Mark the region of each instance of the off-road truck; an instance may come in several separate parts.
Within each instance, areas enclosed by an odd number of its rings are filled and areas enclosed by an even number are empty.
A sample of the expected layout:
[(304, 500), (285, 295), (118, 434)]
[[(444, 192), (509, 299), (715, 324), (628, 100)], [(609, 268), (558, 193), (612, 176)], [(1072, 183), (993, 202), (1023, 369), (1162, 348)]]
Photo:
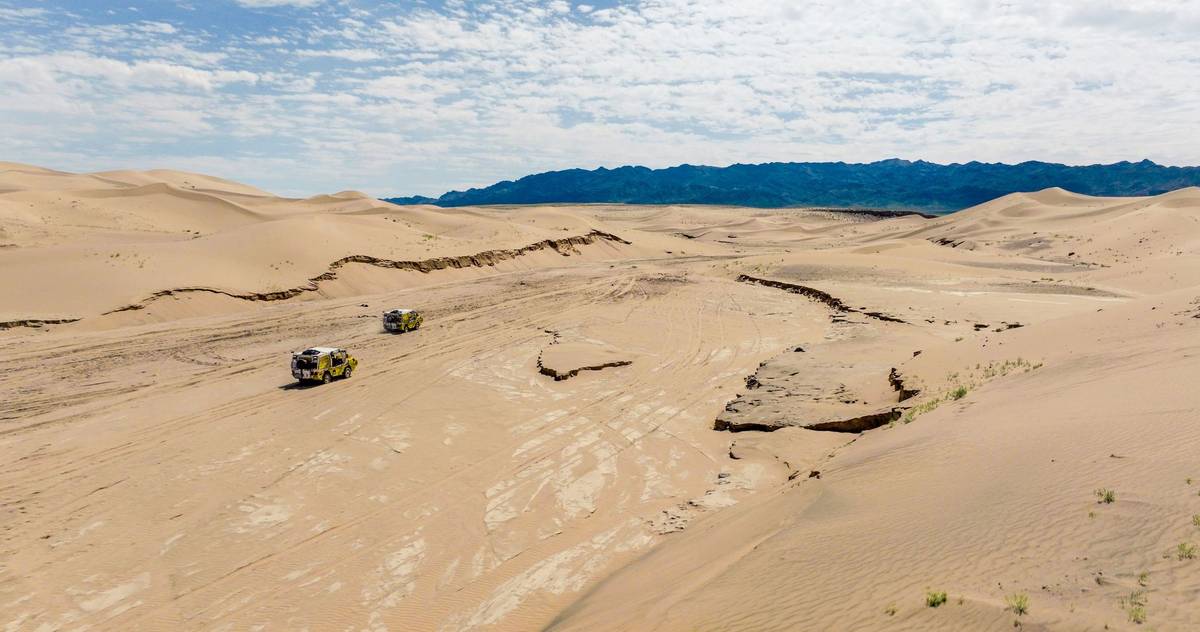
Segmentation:
[(386, 331), (396, 333), (400, 333), (415, 330), (419, 328), (423, 321), (423, 316), (415, 310), (409, 309), (393, 309), (383, 313), (383, 326)]
[(350, 378), (353, 371), (357, 366), (358, 361), (344, 349), (323, 347), (313, 347), (300, 352), (293, 353), (291, 365), (293, 377), (302, 382), (316, 382), (329, 383), (334, 378)]

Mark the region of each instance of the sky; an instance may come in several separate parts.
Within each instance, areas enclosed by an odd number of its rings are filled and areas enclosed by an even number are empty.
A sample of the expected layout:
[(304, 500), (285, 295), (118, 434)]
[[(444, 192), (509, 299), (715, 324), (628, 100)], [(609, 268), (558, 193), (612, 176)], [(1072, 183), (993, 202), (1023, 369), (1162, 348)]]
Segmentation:
[(552, 169), (789, 161), (870, 161), (893, 157), (941, 162), (1041, 160), (1081, 164), (1148, 159), (1171, 165), (1200, 165), (1200, 0), (929, 0), (921, 3), (886, 0), (483, 0), (73, 0), (0, 0), (0, 159), (80, 172), (125, 168), (176, 168), (222, 176), (292, 196), (356, 189), (378, 196), (442, 193)]

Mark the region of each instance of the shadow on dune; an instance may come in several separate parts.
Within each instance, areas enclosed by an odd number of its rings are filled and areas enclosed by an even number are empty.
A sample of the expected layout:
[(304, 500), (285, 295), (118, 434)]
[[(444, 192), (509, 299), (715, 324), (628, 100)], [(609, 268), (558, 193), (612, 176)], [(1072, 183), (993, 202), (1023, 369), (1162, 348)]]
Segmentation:
[(276, 387), (280, 390), (304, 390), (314, 388), (323, 385), (321, 382), (305, 382), (293, 381), (286, 384)]

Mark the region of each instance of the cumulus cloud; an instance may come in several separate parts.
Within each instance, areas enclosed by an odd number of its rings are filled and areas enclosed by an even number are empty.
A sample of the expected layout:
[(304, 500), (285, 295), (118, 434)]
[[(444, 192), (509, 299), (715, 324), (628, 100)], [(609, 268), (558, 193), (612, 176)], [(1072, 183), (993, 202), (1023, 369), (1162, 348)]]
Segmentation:
[(297, 49), (292, 53), (301, 57), (325, 57), (341, 59), (351, 61), (365, 61), (381, 59), (382, 55), (376, 51), (365, 49)]
[[(261, 31), (226, 33), (184, 11), (147, 21), (62, 17), (61, 37), (24, 20), (0, 34), (0, 120), (34, 101), (69, 113), (0, 130), (19, 137), (23, 160), (58, 159), (52, 166), (91, 168), (99, 157), (147, 164), (146, 157), (205, 155), (205, 165), (220, 167), (215, 156), (226, 155), (231, 167), (218, 173), (290, 193), (355, 188), (377, 193), (434, 193), (553, 168), (790, 160), (871, 160), (895, 156), (943, 161), (1044, 159), (1078, 163), (1148, 158), (1171, 164), (1200, 162), (1189, 133), (1200, 114), (1193, 78), (1200, 75), (1200, 4), (1167, 0), (1129, 0), (1081, 4), (1015, 0), (1003, 3), (938, 0), (919, 4), (873, 1), (797, 3), (723, 0), (638, 0), (576, 4), (562, 0), (445, 0), (441, 3), (321, 2), (314, 0), (238, 0), (246, 8), (280, 7)], [(132, 136), (140, 117), (163, 129), (187, 129), (191, 144), (178, 145), (177, 134)], [(69, 13), (65, 0), (37, 2), (41, 22)], [(295, 160), (294, 168), (279, 170), (249, 156)], [(230, 5), (222, 20), (243, 23), (245, 11)]]
[(88, 89), (95, 90), (106, 84), (119, 89), (144, 88), (187, 88), (205, 91), (211, 91), (228, 83), (254, 83), (259, 78), (255, 73), (237, 70), (208, 70), (157, 61), (126, 63), (112, 59), (83, 54), (66, 53), (50, 55), (0, 59), (0, 82), (7, 81), (15, 90), (21, 90), (31, 85), (69, 84), (80, 79), (88, 80)]
[(10, 8), (0, 7), (0, 21), (8, 21), (27, 20), (41, 17), (47, 14), (46, 9), (37, 7), (15, 8)]
[(238, 5), (249, 8), (264, 8), (290, 6), (295, 7), (313, 7), (323, 2), (325, 0), (234, 0)]

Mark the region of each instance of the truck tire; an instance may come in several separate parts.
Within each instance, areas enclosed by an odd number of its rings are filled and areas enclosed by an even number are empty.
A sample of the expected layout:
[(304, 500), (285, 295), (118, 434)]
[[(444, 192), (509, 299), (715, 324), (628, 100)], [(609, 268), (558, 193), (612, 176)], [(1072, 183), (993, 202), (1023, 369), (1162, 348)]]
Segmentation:
[(351, 377), (353, 369), (349, 366), (347, 366), (344, 371), (342, 376), (344, 379), (348, 379)]
[(331, 381), (331, 376), (329, 372), (325, 372), (322, 377), (321, 380), (323, 384), (329, 384)]

